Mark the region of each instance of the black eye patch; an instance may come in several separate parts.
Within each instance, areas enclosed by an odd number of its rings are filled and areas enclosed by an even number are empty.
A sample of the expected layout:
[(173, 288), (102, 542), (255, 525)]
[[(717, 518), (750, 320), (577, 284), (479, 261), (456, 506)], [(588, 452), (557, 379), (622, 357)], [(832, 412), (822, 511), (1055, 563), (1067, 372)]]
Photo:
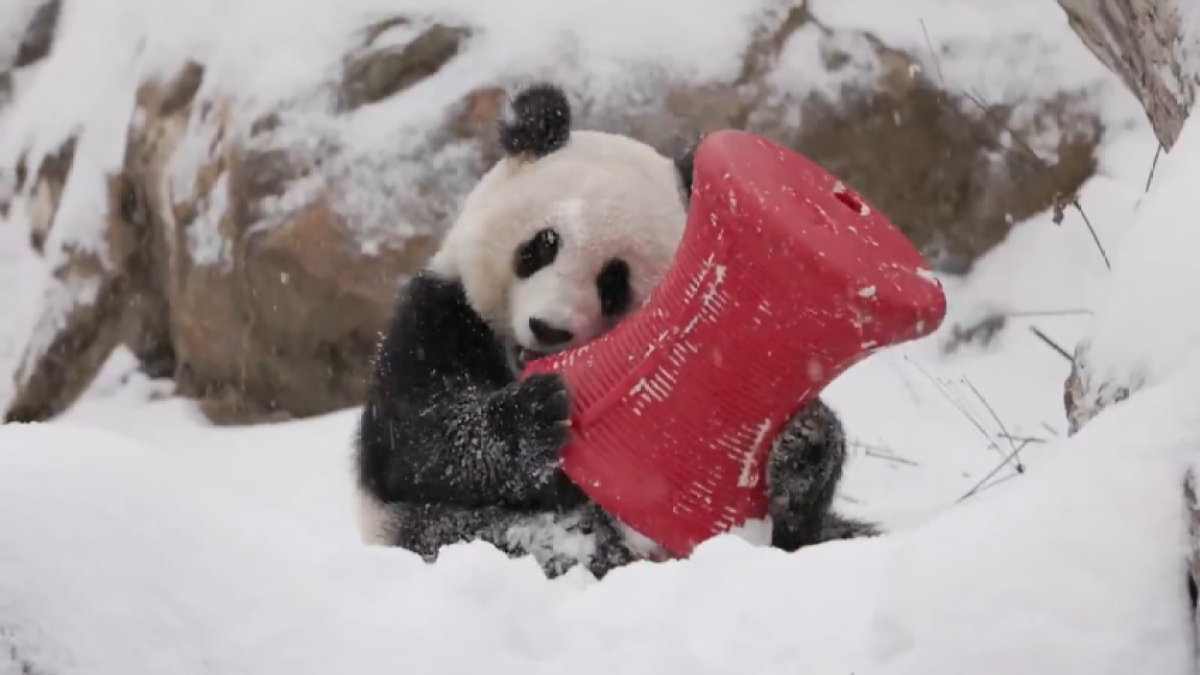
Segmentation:
[(542, 229), (518, 248), (514, 256), (514, 272), (518, 278), (523, 279), (527, 278), (554, 262), (560, 247), (560, 237), (554, 229)]
[(630, 285), (630, 269), (628, 263), (620, 259), (612, 259), (605, 264), (597, 278), (597, 284), (601, 305), (601, 310), (604, 316), (609, 317), (618, 316), (628, 310), (631, 301), (632, 293)]

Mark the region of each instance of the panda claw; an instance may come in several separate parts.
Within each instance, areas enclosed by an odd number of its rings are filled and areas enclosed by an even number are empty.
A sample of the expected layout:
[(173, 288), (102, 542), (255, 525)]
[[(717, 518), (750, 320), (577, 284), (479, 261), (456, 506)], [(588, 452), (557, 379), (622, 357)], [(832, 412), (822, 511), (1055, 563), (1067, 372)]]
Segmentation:
[(515, 394), (515, 413), (521, 434), (518, 440), (517, 447), (521, 462), (527, 464), (530, 470), (537, 473), (557, 468), (562, 450), (569, 439), (570, 419), (570, 399), (565, 380), (557, 373), (531, 375), (520, 383)]

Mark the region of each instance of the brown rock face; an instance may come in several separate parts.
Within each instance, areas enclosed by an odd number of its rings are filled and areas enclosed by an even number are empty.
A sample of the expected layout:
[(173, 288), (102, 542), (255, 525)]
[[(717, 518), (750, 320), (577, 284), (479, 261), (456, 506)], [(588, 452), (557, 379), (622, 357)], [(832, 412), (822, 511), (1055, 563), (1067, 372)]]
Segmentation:
[(977, 259), (1003, 240), (1013, 225), (1051, 207), (1057, 194), (1073, 195), (1096, 170), (1095, 152), (1103, 129), (1096, 118), (1081, 114), (1073, 100), (1051, 101), (1041, 114), (1066, 131), (1056, 149), (1057, 160), (1048, 164), (1020, 146), (1005, 150), (1000, 141), (1012, 112), (1002, 106), (979, 111), (967, 100), (951, 97), (928, 82), (916, 79), (906, 91), (850, 93), (839, 108), (812, 101), (804, 114), (809, 122), (790, 134), (779, 133), (796, 148), (857, 189), (893, 220), (920, 248), (933, 265), (944, 272), (965, 274)]
[(26, 29), (21, 41), (13, 64), (14, 68), (20, 68), (35, 63), (45, 57), (49, 53), (57, 26), (61, 8), (61, 0), (50, 0), (38, 8)]
[[(164, 302), (179, 392), (200, 400), (204, 413), (219, 423), (239, 423), (319, 414), (352, 405), (364, 397), (373, 350), (391, 312), (400, 275), (418, 268), (436, 244), (435, 237), (412, 237), (399, 247), (384, 246), (368, 255), (350, 227), (331, 205), (328, 194), (319, 194), (304, 207), (287, 214), (285, 224), (261, 227), (271, 208), (266, 204), (314, 169), (312, 160), (277, 149), (253, 149), (232, 141), (198, 170), (194, 198), (155, 205), (174, 225), (175, 236), (167, 245), (172, 252)], [(215, 138), (225, 137), (236, 120), (231, 106), (216, 105), (205, 119), (216, 128)], [(167, 185), (166, 166), (157, 166), (143, 180), (161, 187)], [(260, 136), (271, 134), (275, 121), (255, 121)], [(198, 247), (199, 231), (210, 226), (212, 242)], [(148, 120), (148, 127), (170, 125), (170, 117)]]
[[(4, 421), (38, 421), (53, 415), (70, 405), (87, 386), (110, 353), (120, 342), (127, 325), (130, 290), (126, 273), (127, 258), (135, 248), (128, 231), (98, 212), (96, 226), (108, 259), (92, 247), (66, 241), (58, 252), (59, 263), (53, 270), (54, 285), (36, 333), (49, 338), (49, 343), (28, 352), (18, 377), (19, 386), (16, 398), (9, 407)], [(33, 244), (40, 250), (55, 213), (71, 165), (74, 143), (73, 139), (42, 163), (34, 179), (31, 206)], [(18, 175), (19, 184), (25, 176)]]
[[(417, 269), (436, 244), (434, 238), (414, 239), (406, 247), (364, 256), (353, 236), (323, 198), (293, 217), (287, 227), (254, 233), (245, 221), (229, 221), (236, 240), (231, 267), (223, 270), (184, 259), (176, 273), (177, 284), (170, 297), (171, 323), (179, 369), (176, 379), (182, 394), (199, 398), (206, 413), (214, 420), (227, 423), (313, 415), (341, 408), (363, 399), (374, 349), (393, 306), (399, 272)], [(238, 190), (241, 164), (233, 165), (229, 190)]]
[[(4, 421), (42, 421), (64, 410), (83, 392), (115, 347), (127, 344), (154, 375), (172, 374), (171, 345), (165, 330), (160, 266), (165, 260), (161, 246), (161, 231), (145, 207), (144, 186), (139, 179), (145, 172), (144, 165), (153, 136), (143, 137), (131, 132), (128, 144), (125, 170), (108, 181), (108, 211), (97, 213), (93, 228), (99, 235), (102, 251), (67, 242), (58, 253), (60, 262), (53, 271), (54, 281), (37, 333), (49, 336), (48, 344), (31, 344), (18, 377), (17, 395), (8, 407)], [(44, 159), (29, 190), (33, 245), (42, 251), (73, 159), (73, 139), (56, 153)], [(25, 181), (25, 171), (18, 171), (18, 185)]]
[[(138, 121), (130, 126), (124, 169), (110, 180), (108, 214), (96, 216), (110, 253), (105, 261), (87, 250), (65, 251), (56, 274), (62, 289), (87, 288), (92, 295), (61, 303), (43, 318), (54, 339), (29, 348), (8, 420), (43, 420), (69, 407), (116, 345), (128, 345), (153, 375), (174, 377), (179, 393), (195, 399), (215, 423), (245, 423), (309, 416), (359, 404), (363, 400), (375, 345), (391, 314), (398, 283), (425, 263), (473, 182), (497, 159), (494, 121), (504, 101), (507, 82), (484, 83), (448, 109), (444, 119), (403, 139), (402, 151), (349, 149), (330, 126), (313, 128), (287, 108), (258, 113), (220, 94), (197, 101), (205, 69), (192, 63), (169, 82), (147, 84), (138, 92)], [(577, 127), (629, 133), (668, 153), (678, 152), (708, 132), (733, 126), (764, 135), (807, 154), (859, 190), (894, 220), (943, 270), (962, 271), (1006, 235), (1012, 224), (1047, 207), (1057, 193), (1071, 194), (1092, 172), (1101, 125), (1070, 97), (1034, 103), (1019, 116), (1006, 107), (984, 110), (911, 74), (913, 59), (866, 36), (880, 65), (873, 80), (847, 87), (838, 101), (787, 92), (779, 55), (800, 30), (831, 34), (799, 3), (756, 32), (733, 81), (695, 83), (631, 71), (628, 100), (596, 99), (586, 87), (563, 83), (576, 102)], [(397, 96), (450, 63), (472, 34), (472, 28), (398, 17), (368, 27), (359, 49), (346, 57), (324, 120), (338, 123), (356, 108)], [(69, 171), (73, 146), (70, 142), (33, 172), (18, 171), (18, 194), (34, 216), (34, 243), (44, 248)], [(1007, 125), (1020, 134), (1058, 131), (1057, 157), (1048, 161), (1003, 143)], [(852, 61), (831, 43), (822, 56), (831, 72)], [(389, 46), (397, 33), (411, 39)]]
[[(463, 41), (471, 35), (471, 29), (435, 23), (428, 25), (416, 25), (407, 18), (397, 17), (376, 24), (368, 29), (365, 49), (346, 58), (342, 81), (339, 91), (339, 105), (344, 112), (379, 101), (396, 94), (433, 75), (457, 54)], [(375, 42), (392, 29), (408, 29), (420, 32), (415, 38), (401, 47), (377, 47)]]
[[(1104, 132), (1097, 116), (1080, 100), (1064, 94), (1050, 100), (1030, 102), (1019, 118), (1012, 106), (994, 105), (943, 89), (917, 72), (916, 60), (865, 35), (879, 65), (877, 78), (866, 86), (844, 87), (836, 101), (813, 95), (795, 95), (768, 84), (783, 45), (802, 31), (834, 35), (800, 6), (760, 37), (745, 57), (739, 81), (695, 86), (667, 86), (660, 105), (637, 109), (593, 102), (584, 124), (632, 135), (668, 152), (677, 152), (709, 132), (733, 126), (770, 138), (809, 157), (862, 193), (911, 238), (939, 271), (965, 275), (975, 260), (1004, 239), (1013, 225), (1052, 206), (1057, 195), (1073, 195), (1096, 170), (1095, 152)], [(825, 67), (833, 73), (850, 67), (851, 58), (832, 40), (821, 49)], [(1056, 147), (1033, 149), (1018, 139), (1038, 136), (1047, 131), (1058, 131)], [(586, 100), (587, 92), (575, 92)]]
[(11, 101), (13, 80), (12, 72), (33, 64), (43, 59), (49, 52), (52, 45), (59, 18), (61, 7), (61, 0), (50, 0), (37, 8), (21, 36), (12, 63), (0, 63), (0, 110)]

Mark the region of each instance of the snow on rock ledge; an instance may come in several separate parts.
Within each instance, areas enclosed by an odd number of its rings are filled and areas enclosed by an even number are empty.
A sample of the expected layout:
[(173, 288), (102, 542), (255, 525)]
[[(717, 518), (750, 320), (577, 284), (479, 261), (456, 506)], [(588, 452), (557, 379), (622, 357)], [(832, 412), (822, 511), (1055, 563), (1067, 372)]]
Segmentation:
[[(1004, 237), (1012, 223), (1045, 209), (1057, 192), (1072, 193), (1091, 173), (1102, 127), (1087, 101), (1106, 82), (1072, 73), (1069, 88), (1013, 87), (991, 96), (990, 118), (1024, 130), (1050, 168), (1030, 174), (1030, 158), (1008, 151), (1005, 131), (921, 74), (919, 50), (890, 48), (869, 32), (827, 25), (802, 2), (757, 0), (717, 3), (698, 15), (691, 3), (595, 0), (514, 2), (377, 0), (238, 3), (204, 0), (180, 4), (141, 0), (65, 0), (50, 56), (11, 71), (13, 102), (0, 112), (0, 188), (0, 223), (27, 230), (34, 257), (49, 267), (40, 289), (35, 325), (19, 327), (23, 349), (7, 420), (47, 419), (71, 404), (116, 344), (128, 344), (154, 374), (174, 377), (182, 394), (199, 399), (212, 420), (234, 422), (311, 415), (360, 403), (377, 334), (385, 325), (397, 283), (424, 262), (474, 180), (495, 160), (493, 120), (508, 88), (537, 77), (563, 82), (575, 101), (579, 126), (630, 133), (671, 154), (716, 128), (738, 127), (769, 136), (810, 155), (868, 196), (947, 270), (960, 270)], [(1028, 38), (983, 45), (986, 52), (1014, 51), (1029, 59)], [(1046, 51), (1038, 68), (1066, 69), (1060, 50)], [(976, 48), (978, 40), (962, 39), (941, 55)]]

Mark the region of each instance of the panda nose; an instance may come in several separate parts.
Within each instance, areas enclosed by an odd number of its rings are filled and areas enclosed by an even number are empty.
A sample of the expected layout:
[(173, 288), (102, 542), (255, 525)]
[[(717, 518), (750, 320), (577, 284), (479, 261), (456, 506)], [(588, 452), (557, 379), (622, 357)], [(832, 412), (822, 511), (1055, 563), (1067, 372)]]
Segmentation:
[(557, 328), (542, 320), (537, 318), (529, 318), (529, 327), (534, 337), (541, 345), (551, 347), (558, 346), (569, 342), (575, 337), (571, 331)]

